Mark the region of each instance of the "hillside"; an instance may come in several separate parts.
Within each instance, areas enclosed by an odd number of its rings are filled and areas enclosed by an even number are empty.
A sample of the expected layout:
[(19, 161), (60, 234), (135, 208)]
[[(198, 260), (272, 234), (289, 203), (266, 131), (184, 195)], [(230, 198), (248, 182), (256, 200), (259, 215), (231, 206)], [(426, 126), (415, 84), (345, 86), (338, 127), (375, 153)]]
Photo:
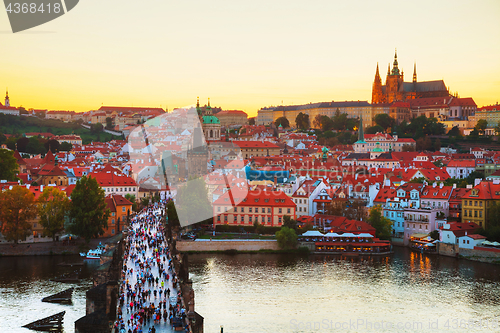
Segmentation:
[(23, 133), (38, 132), (47, 132), (55, 135), (70, 134), (74, 134), (78, 135), (82, 138), (83, 144), (87, 144), (93, 141), (105, 142), (121, 138), (104, 132), (94, 133), (87, 129), (81, 127), (79, 123), (73, 122), (67, 123), (59, 120), (51, 119), (42, 119), (35, 117), (28, 117), (24, 116), (20, 117), (16, 116), (0, 114), (0, 134), (7, 134), (22, 135)]

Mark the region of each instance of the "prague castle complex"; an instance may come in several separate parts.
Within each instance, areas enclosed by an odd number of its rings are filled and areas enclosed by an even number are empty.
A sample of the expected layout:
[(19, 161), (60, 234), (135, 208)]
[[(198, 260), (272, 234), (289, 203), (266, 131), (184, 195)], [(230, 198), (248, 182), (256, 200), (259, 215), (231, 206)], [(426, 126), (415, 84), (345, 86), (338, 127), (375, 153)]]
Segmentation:
[[(404, 82), (404, 72), (399, 69), (397, 56), (395, 52), (392, 68), (389, 63), (385, 84), (383, 86), (377, 63), (375, 78), (372, 88), (372, 101), (336, 101), (284, 106), (266, 107), (259, 110), (256, 121), (257, 125), (267, 125), (282, 117), (286, 117), (293, 128), (297, 115), (302, 112), (308, 115), (311, 127), (317, 115), (335, 116), (335, 112), (346, 113), (349, 118), (362, 118), (365, 127), (374, 126), (373, 118), (378, 114), (387, 114), (394, 118), (398, 123), (405, 121), (409, 122), (413, 118), (423, 115), (430, 118), (435, 117), (442, 121), (462, 119), (474, 114), (476, 106), (472, 99), (459, 98), (451, 95), (443, 80), (417, 82), (416, 63), (414, 67), (412, 82)], [(465, 112), (458, 112), (451, 108), (458, 104)]]

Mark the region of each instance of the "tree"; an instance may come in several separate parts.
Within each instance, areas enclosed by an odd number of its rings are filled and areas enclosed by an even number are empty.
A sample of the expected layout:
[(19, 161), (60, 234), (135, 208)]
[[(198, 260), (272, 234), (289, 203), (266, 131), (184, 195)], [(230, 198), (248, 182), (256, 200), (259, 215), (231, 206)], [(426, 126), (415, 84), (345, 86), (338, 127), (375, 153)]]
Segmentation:
[(275, 120), (275, 126), (278, 127), (279, 127), (280, 124), (283, 128), (289, 128), (290, 126), (288, 119), (285, 117), (280, 117)]
[(278, 244), (278, 246), (282, 249), (288, 250), (289, 249), (294, 249), (297, 245), (297, 236), (294, 230), (290, 228), (286, 227), (283, 227), (278, 231), (275, 233)]
[(434, 143), (434, 150), (436, 151), (440, 151), (441, 147), (441, 142), (439, 138), (438, 137)]
[(365, 133), (368, 134), (375, 134), (380, 132), (380, 133), (384, 132), (384, 130), (381, 126), (377, 125), (374, 126), (366, 128)]
[(291, 229), (297, 230), (297, 221), (293, 219), (288, 215), (285, 215), (283, 218), (283, 227), (287, 227)]
[(300, 112), (297, 116), (295, 121), (296, 123), (296, 127), (304, 130), (309, 128), (310, 126), (309, 119), (309, 115), (302, 112)]
[(40, 223), (43, 227), (45, 236), (46, 235), (52, 238), (55, 243), (56, 238), (56, 234), (62, 232), (64, 229), (64, 222), (66, 214), (70, 206), (70, 201), (64, 192), (60, 191), (57, 187), (48, 187), (47, 185), (44, 189), (38, 200), (38, 212), (40, 219)]
[(107, 117), (106, 120), (106, 129), (113, 129), (113, 119), (111, 117)]
[(436, 240), (439, 239), (439, 231), (437, 230), (433, 230), (433, 231), (429, 233), (429, 235), (432, 239)]
[[(500, 122), (498, 122), (498, 123), (495, 127), (494, 129), (497, 136), (499, 136), (500, 134)], [(1, 139), (0, 142), (1, 144)]]
[(31, 225), (28, 221), (36, 217), (37, 211), (36, 202), (34, 196), (27, 188), (19, 186), (15, 186), (11, 189), (0, 193), (0, 231), (8, 241), (13, 241), (17, 244), (19, 240), (24, 240), (30, 233), (31, 229)]
[(167, 212), (168, 224), (172, 227), (179, 227), (180, 225), (178, 216), (176, 210), (174, 202), (171, 200), (166, 204)]
[(26, 152), (26, 148), (30, 141), (29, 138), (25, 137), (22, 137), (17, 140), (17, 150), (21, 152)]
[(432, 162), (436, 167), (440, 168), (444, 166), (444, 165), (441, 159), (440, 159), (438, 160), (437, 160), (433, 162)]
[(60, 148), (60, 144), (58, 140), (53, 139), (49, 139), (44, 145), (47, 152), (50, 148), (50, 150), (52, 153), (56, 153), (59, 149)]
[(410, 144), (403, 144), (402, 149), (403, 152), (411, 152), (415, 151), (415, 146), (414, 146)]
[(65, 141), (61, 143), (59, 147), (59, 151), (67, 151), (67, 152), (72, 150), (73, 146), (72, 143)]
[(332, 119), (332, 125), (335, 130), (342, 130), (346, 129), (347, 121), (348, 121), (347, 114), (345, 113), (340, 113), (340, 110), (337, 108), (336, 112)]
[(253, 118), (249, 118), (248, 123), (249, 121), (249, 125), (255, 125), (255, 117), (251, 117)]
[(387, 114), (377, 114), (373, 119), (377, 125), (383, 128), (384, 132), (387, 131), (388, 128), (392, 128), (395, 122), (395, 120)]
[(103, 235), (110, 215), (110, 211), (106, 206), (104, 190), (100, 187), (95, 178), (84, 176), (76, 183), (71, 195), (71, 201), (70, 214), (71, 223), (68, 228), (70, 232), (85, 239), (87, 243), (93, 238)]
[(392, 221), (382, 215), (382, 209), (379, 204), (371, 209), (370, 214), (368, 221), (369, 224), (376, 229), (376, 237), (383, 239), (389, 240), (391, 238), (392, 228)]
[(486, 129), (488, 125), (488, 124), (487, 120), (483, 119), (479, 119), (476, 124), (475, 129), (476, 129), (482, 134), (484, 134)]
[(317, 115), (316, 115), (313, 121), (313, 126), (316, 128), (321, 128), (321, 119), (323, 116), (319, 114)]
[(213, 209), (209, 200), (208, 199), (208, 193), (203, 178), (199, 177), (197, 178), (191, 179), (183, 186), (178, 188), (178, 191), (176, 197), (176, 205), (177, 213), (179, 217), (179, 221), (183, 226), (194, 223), (209, 216), (213, 216)]
[(432, 142), (429, 137), (424, 137), (426, 138), (420, 137), (416, 142), (416, 150), (419, 151), (429, 150), (432, 146)]
[(451, 137), (461, 137), (462, 135), (460, 130), (458, 126), (454, 126), (448, 133), (448, 136)]
[(138, 204), (137, 204), (135, 195), (129, 193), (125, 195), (125, 198), (134, 204), (132, 204), (132, 209), (134, 212), (138, 212)]
[(100, 123), (95, 123), (97, 124), (92, 124), (90, 130), (94, 133), (98, 133), (103, 131), (103, 125)]
[(15, 181), (17, 180), (17, 175), (19, 171), (19, 166), (15, 157), (14, 156), (14, 152), (6, 149), (0, 149), (0, 180)]

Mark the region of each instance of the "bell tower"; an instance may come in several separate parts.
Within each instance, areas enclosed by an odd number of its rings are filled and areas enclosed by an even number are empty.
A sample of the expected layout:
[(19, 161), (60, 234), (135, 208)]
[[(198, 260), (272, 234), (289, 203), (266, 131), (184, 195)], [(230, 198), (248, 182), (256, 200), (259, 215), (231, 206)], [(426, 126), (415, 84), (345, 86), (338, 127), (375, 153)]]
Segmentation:
[(8, 88), (6, 91), (5, 101), (4, 105), (7, 107), (10, 107), (10, 100), (8, 94)]
[(374, 81), (372, 89), (372, 104), (377, 104), (386, 102), (385, 101), (385, 97), (382, 90), (382, 83), (379, 72), (379, 67), (377, 62), (376, 72)]

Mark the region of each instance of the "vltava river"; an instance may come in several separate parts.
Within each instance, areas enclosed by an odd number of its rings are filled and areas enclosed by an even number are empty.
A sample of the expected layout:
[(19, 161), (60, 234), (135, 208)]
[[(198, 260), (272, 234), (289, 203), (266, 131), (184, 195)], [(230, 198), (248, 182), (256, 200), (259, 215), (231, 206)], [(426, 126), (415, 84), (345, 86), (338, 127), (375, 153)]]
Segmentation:
[[(363, 259), (320, 256), (300, 256), (259, 254), (217, 255), (205, 254), (189, 255), (190, 271), (195, 291), (196, 310), (205, 318), (205, 333), (218, 333), (222, 324), (225, 333), (309, 332), (500, 332), (500, 266), (477, 263), (465, 260), (443, 257), (428, 257), (397, 246), (392, 257)], [(90, 279), (84, 279), (81, 284), (70, 285), (48, 281), (76, 268), (58, 266), (58, 263), (76, 261), (78, 257), (0, 257), (0, 332), (34, 332), (20, 327), (35, 320), (66, 310), (64, 332), (74, 332), (74, 321), (85, 315), (85, 293), (91, 285)], [(40, 299), (71, 286), (76, 286), (72, 306), (42, 303)]]
[(500, 332), (500, 267), (459, 259), (437, 256), (431, 257), (412, 252), (405, 248), (395, 247), (396, 253), (392, 257), (354, 258), (343, 258), (323, 255), (306, 257), (283, 255), (255, 254), (221, 255), (199, 254), (190, 256), (190, 271), (195, 291), (196, 310), (205, 318), (205, 332), (219, 332), (222, 324), (224, 333), (231, 332), (383, 332), (454, 332), (461, 331)]

